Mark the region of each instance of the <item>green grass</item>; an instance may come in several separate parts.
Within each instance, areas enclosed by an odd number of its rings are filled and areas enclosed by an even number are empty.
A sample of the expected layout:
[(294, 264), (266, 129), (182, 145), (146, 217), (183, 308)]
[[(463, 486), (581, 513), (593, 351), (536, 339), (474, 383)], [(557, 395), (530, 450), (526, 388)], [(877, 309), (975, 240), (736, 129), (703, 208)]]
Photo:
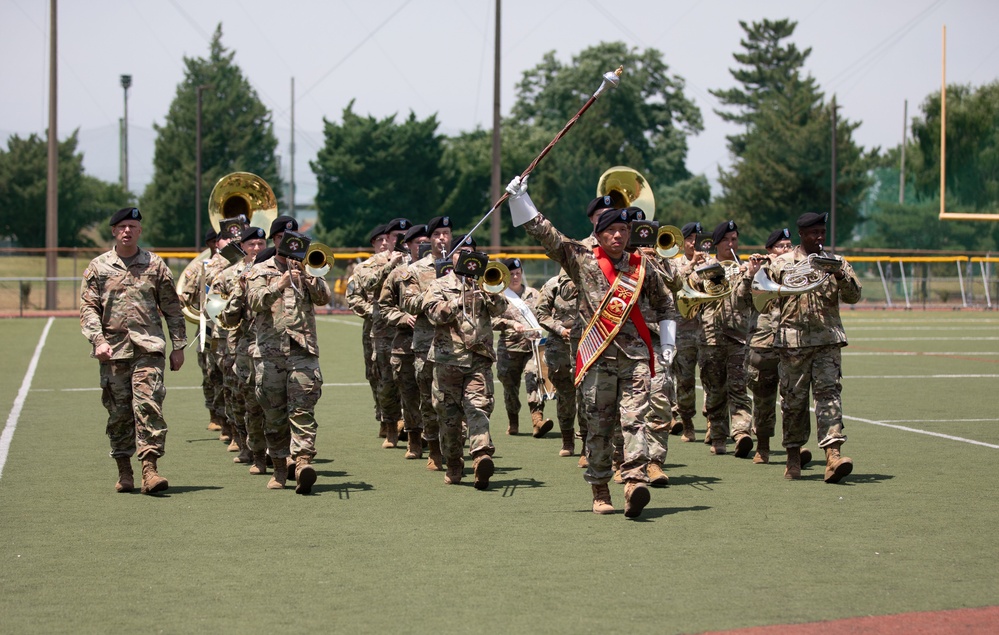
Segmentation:
[[(161, 470), (171, 481), (165, 496), (115, 495), (95, 364), (73, 318), (54, 321), (0, 481), (0, 613), (3, 632), (244, 632), (264, 629), (412, 633), (604, 632), (673, 633), (999, 604), (999, 548), (993, 535), (999, 513), (997, 449), (858, 421), (877, 421), (999, 445), (999, 316), (993, 313), (854, 312), (846, 316), (851, 345), (844, 356), (844, 404), (854, 473), (841, 486), (823, 484), (821, 465), (812, 464), (798, 483), (783, 480), (780, 451), (771, 465), (709, 455), (706, 445), (671, 442), (668, 466), (672, 487), (653, 491), (653, 501), (638, 522), (591, 514), (589, 490), (574, 459), (557, 458), (558, 438), (507, 437), (495, 426), (497, 474), (487, 492), (443, 485), (443, 475), (424, 471), (424, 461), (404, 461), (404, 449), (381, 450), (360, 358), (359, 328), (354, 318), (321, 318), (319, 334), (326, 387), (317, 411), (319, 426), (316, 496), (268, 491), (208, 432), (193, 349), (182, 372), (169, 374), (166, 414), (170, 429)], [(28, 319), (3, 322), (4, 363), (0, 368), (0, 417), (9, 411), (45, 321)], [(623, 506), (622, 487), (612, 487), (615, 504)], [(986, 375), (990, 377), (933, 378), (928, 375)], [(947, 353), (902, 356), (886, 352)]]

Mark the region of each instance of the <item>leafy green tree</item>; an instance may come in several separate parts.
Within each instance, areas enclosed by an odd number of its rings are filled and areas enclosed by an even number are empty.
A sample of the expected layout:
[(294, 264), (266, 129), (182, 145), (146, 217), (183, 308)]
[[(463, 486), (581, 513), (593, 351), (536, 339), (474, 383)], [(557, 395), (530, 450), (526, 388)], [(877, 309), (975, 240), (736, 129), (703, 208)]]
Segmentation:
[(436, 133), (438, 122), (435, 115), (420, 121), (412, 112), (404, 122), (396, 123), (394, 115), (381, 120), (355, 114), (352, 101), (343, 111), (342, 124), (325, 120), (325, 144), (311, 165), (319, 183), (316, 201), (318, 217), (317, 238), (336, 246), (366, 246), (366, 236), (372, 227), (398, 217), (405, 217), (415, 222), (424, 221), (435, 215), (441, 204), (440, 165), (443, 152), (443, 138)]
[[(735, 219), (743, 222), (747, 241), (760, 242), (773, 229), (790, 224), (803, 212), (828, 210), (831, 197), (831, 105), (826, 104), (813, 78), (802, 75), (802, 67), (811, 49), (799, 52), (794, 45), (783, 45), (782, 41), (792, 34), (797, 23), (785, 20), (774, 22), (766, 20), (750, 25), (740, 23), (748, 36), (742, 43), (747, 52), (734, 56), (744, 67), (729, 71), (743, 87), (712, 92), (725, 104), (736, 109), (724, 115), (730, 120), (745, 125), (744, 133), (729, 137), (729, 149), (735, 159), (730, 171), (721, 171), (719, 181), (723, 189), (724, 202)], [(836, 217), (837, 245), (849, 237), (860, 218), (859, 211), (871, 181), (868, 172), (878, 152), (868, 153), (854, 143), (852, 137), (860, 123), (840, 118), (837, 123), (837, 164)]]
[[(553, 51), (545, 55), (541, 63), (524, 73), (510, 119), (506, 123), (514, 149), (526, 157), (503, 176), (518, 174), (579, 109), (599, 85), (602, 74), (623, 65), (624, 71), (619, 87), (601, 97), (531, 175), (531, 195), (541, 210), (569, 235), (584, 237), (591, 229), (583, 211), (593, 196), (602, 171), (619, 164), (639, 170), (648, 180), (658, 200), (675, 201), (691, 197), (690, 204), (703, 205), (709, 192), (706, 179), (694, 176), (686, 169), (687, 139), (704, 128), (699, 108), (684, 95), (684, 79), (670, 72), (659, 51), (631, 49), (621, 41), (588, 47), (566, 64), (557, 60)], [(510, 230), (507, 217), (505, 224), (510, 239), (523, 233)], [(678, 222), (657, 212), (659, 220)], [(510, 151), (504, 134), (504, 156)], [(531, 146), (517, 144), (518, 139)]]
[[(15, 134), (9, 139), (7, 151), (0, 149), (0, 235), (13, 238), (21, 247), (38, 248), (46, 246), (46, 221), (48, 152), (47, 139), (32, 134), (24, 140)], [(131, 203), (131, 197), (120, 185), (107, 183), (84, 173), (82, 154), (77, 152), (78, 139), (76, 131), (58, 144), (59, 165), (58, 172), (58, 245), (62, 247), (94, 247), (95, 241), (87, 230), (96, 224), (105, 223), (114, 211)]]
[(219, 178), (236, 171), (252, 172), (266, 180), (281, 201), (281, 185), (275, 153), (277, 145), (270, 113), (233, 59), (235, 55), (222, 45), (221, 23), (214, 32), (208, 58), (184, 58), (185, 76), (177, 91), (163, 125), (153, 124), (157, 134), (154, 158), (154, 177), (142, 196), (141, 205), (148, 221), (144, 219), (144, 236), (149, 243), (159, 246), (189, 246), (195, 244), (196, 223), (195, 218), (196, 127), (197, 92), (199, 86), (206, 86), (202, 94), (202, 227), (208, 228), (207, 202), (213, 186)]

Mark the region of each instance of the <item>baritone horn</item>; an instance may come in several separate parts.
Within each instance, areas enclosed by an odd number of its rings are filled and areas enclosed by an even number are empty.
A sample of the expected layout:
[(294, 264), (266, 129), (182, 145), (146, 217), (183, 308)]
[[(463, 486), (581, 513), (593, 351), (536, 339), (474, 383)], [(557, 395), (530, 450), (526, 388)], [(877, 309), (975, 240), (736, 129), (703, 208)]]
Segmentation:
[(480, 288), (485, 292), (492, 294), (502, 293), (509, 287), (511, 276), (510, 272), (507, 266), (501, 262), (491, 260), (487, 265), (479, 281)]
[(326, 276), (329, 272), (334, 262), (334, 255), (331, 248), (325, 244), (313, 242), (306, 252), (303, 262), (304, 270), (308, 275), (321, 278)]
[(681, 256), (681, 247), (683, 244), (683, 237), (680, 229), (671, 225), (664, 225), (659, 228), (656, 239), (656, 251), (659, 256), (665, 259), (675, 258)]
[(596, 191), (597, 196), (611, 196), (614, 206), (619, 208), (634, 207), (642, 209), (648, 221), (655, 217), (655, 201), (654, 194), (645, 177), (635, 169), (624, 166), (615, 166), (605, 171), (599, 178)]

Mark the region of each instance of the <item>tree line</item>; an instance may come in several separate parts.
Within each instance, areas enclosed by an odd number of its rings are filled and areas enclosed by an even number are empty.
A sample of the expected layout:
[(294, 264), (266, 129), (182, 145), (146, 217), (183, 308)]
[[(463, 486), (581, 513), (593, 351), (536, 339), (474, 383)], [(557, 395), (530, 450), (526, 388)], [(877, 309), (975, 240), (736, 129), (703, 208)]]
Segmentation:
[[(744, 228), (744, 244), (760, 244), (771, 230), (791, 224), (804, 211), (829, 211), (831, 195), (833, 101), (805, 69), (811, 48), (800, 49), (791, 41), (796, 25), (792, 20), (740, 22), (744, 35), (730, 70), (735, 86), (710, 91), (722, 106), (714, 112), (739, 128), (726, 141), (732, 164), (716, 176), (722, 193), (713, 198), (707, 175), (690, 173), (686, 165), (689, 138), (704, 131), (701, 110), (685, 93), (685, 80), (671, 71), (661, 52), (609, 41), (584, 49), (565, 64), (551, 51), (518, 82), (515, 102), (502, 124), (502, 175), (518, 175), (589, 97), (603, 73), (622, 64), (626, 71), (619, 88), (593, 104), (578, 128), (565, 137), (531, 175), (531, 195), (541, 209), (571, 236), (583, 237), (590, 231), (583, 211), (603, 170), (621, 164), (643, 172), (656, 194), (658, 220), (678, 225), (696, 219), (708, 226), (732, 217)], [(375, 118), (355, 111), (352, 101), (336, 119), (324, 119), (324, 144), (310, 165), (318, 180), (316, 238), (335, 246), (363, 246), (370, 227), (398, 215), (421, 221), (436, 215), (451, 215), (457, 227), (467, 229), (490, 207), (491, 132), (480, 128), (449, 137), (439, 133), (436, 115)], [(237, 170), (259, 173), (282, 198), (272, 117), (223, 43), (219, 24), (206, 58), (184, 58), (185, 73), (162, 125), (155, 125), (154, 176), (137, 203), (153, 211), (144, 227), (144, 240), (157, 247), (194, 245), (195, 110), (199, 86), (204, 93), (202, 119), (202, 211), (216, 179)], [(836, 244), (879, 248), (995, 250), (999, 236), (992, 223), (938, 221), (940, 92), (925, 97), (905, 143), (905, 203), (898, 203), (901, 145), (886, 150), (861, 147), (852, 139), (861, 122), (838, 118), (836, 144)], [(948, 87), (947, 199), (949, 211), (994, 211), (999, 200), (999, 81), (981, 86)], [(31, 134), (26, 140), (14, 135), (0, 152), (0, 235), (26, 247), (44, 246), (46, 147), (44, 138)], [(84, 174), (75, 132), (60, 143), (60, 246), (101, 245), (108, 233), (100, 227), (112, 210), (135, 201), (121, 187)], [(526, 238), (503, 218), (502, 239), (506, 245), (525, 244)]]

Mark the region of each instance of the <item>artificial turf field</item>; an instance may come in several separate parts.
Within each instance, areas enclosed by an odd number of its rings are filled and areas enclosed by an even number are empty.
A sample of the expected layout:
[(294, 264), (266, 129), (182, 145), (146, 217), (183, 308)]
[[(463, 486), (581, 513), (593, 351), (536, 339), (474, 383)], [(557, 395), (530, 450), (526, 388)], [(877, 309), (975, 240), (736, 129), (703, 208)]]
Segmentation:
[[(560, 439), (504, 436), (501, 389), (497, 385), (496, 472), (488, 491), (443, 484), (443, 474), (426, 472), (423, 461), (404, 461), (404, 449), (381, 450), (362, 367), (359, 324), (353, 317), (320, 317), (321, 360), (326, 384), (318, 408), (318, 482), (311, 497), (265, 490), (266, 478), (249, 476), (207, 426), (194, 349), (180, 372), (167, 375), (167, 454), (159, 464), (171, 487), (161, 496), (114, 493), (115, 464), (109, 457), (96, 365), (74, 319), (53, 319), (20, 412), (0, 481), (0, 633), (264, 632), (535, 633), (686, 633), (999, 604), (999, 313), (855, 311), (844, 316), (851, 345), (844, 350), (844, 412), (854, 473), (838, 486), (822, 483), (822, 463), (813, 463), (796, 483), (782, 479), (783, 452), (776, 452), (770, 465), (708, 453), (707, 445), (670, 439), (669, 488), (653, 490), (652, 502), (637, 521), (590, 513), (590, 493), (575, 460), (557, 457)], [(14, 405), (48, 319), (25, 319), (0, 322), (0, 413), (11, 433)], [(615, 505), (623, 508), (623, 487), (611, 486)], [(705, 422), (697, 418), (699, 441)]]

